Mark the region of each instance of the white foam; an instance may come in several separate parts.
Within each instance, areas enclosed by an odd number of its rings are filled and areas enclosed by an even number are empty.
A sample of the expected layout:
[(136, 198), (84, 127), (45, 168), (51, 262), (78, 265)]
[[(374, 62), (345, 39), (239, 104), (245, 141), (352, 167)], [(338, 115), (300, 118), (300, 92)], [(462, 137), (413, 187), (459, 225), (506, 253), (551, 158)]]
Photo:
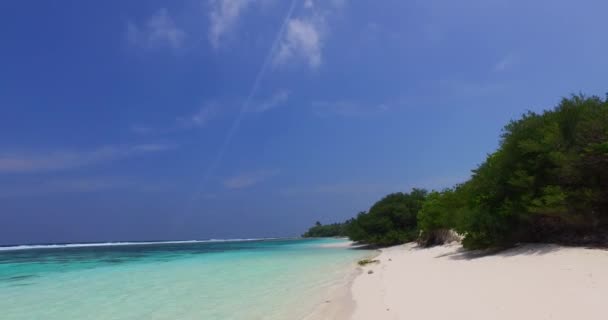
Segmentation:
[(39, 249), (54, 249), (67, 248), (90, 247), (103, 247), (116, 246), (139, 245), (169, 244), (181, 244), (202, 243), (225, 242), (259, 241), (264, 240), (275, 240), (280, 238), (246, 238), (242, 239), (219, 239), (197, 240), (164, 241), (134, 242), (115, 242), (93, 243), (83, 243), (61, 244), (52, 244), (30, 245), (20, 245), (0, 247), (0, 251), (28, 250)]

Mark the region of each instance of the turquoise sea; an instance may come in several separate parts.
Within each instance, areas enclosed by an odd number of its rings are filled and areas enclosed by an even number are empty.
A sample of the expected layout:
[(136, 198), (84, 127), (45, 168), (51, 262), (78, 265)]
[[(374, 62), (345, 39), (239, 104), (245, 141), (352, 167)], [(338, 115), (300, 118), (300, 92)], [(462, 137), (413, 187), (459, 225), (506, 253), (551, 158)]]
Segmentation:
[(0, 248), (0, 318), (4, 320), (139, 319), (202, 319), (302, 319), (325, 300), (327, 289), (345, 283), (352, 274), (357, 260), (370, 255), (369, 251), (336, 246), (345, 241), (338, 239), (294, 239), (287, 240), (213, 241), (191, 242), (100, 244)]

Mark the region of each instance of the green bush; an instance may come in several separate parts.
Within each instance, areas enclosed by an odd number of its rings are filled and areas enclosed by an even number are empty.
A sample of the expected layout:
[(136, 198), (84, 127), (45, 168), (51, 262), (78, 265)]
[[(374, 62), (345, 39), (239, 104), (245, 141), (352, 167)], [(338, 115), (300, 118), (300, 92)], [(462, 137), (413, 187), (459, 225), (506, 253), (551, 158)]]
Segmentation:
[(564, 100), (554, 109), (540, 114), (529, 112), (516, 121), (512, 121), (505, 127), (499, 149), (474, 171), (472, 178), (466, 184), (468, 189), (466, 203), (462, 211), (460, 229), (465, 233), (464, 246), (472, 248), (508, 245), (523, 241), (558, 241), (565, 236), (594, 233), (607, 227), (608, 217), (608, 103), (596, 97), (575, 96)]
[(597, 97), (571, 96), (553, 109), (539, 113), (529, 112), (505, 126), (498, 150), (487, 156), (486, 160), (473, 171), (470, 179), (464, 183), (443, 191), (427, 194), (426, 190), (415, 189), (410, 193), (395, 193), (388, 195), (373, 205), (368, 212), (362, 212), (343, 225), (342, 232), (353, 240), (376, 245), (386, 246), (411, 241), (418, 237), (422, 244), (434, 244), (436, 235), (448, 230), (454, 230), (464, 236), (463, 245), (470, 249), (506, 246), (525, 241), (541, 241), (576, 242), (582, 239), (598, 239), (608, 242), (608, 156), (608, 101)]
[(464, 200), (466, 199), (462, 185), (451, 189), (446, 189), (441, 192), (434, 191), (429, 194), (417, 216), (418, 220), (418, 224), (420, 231), (418, 241), (421, 245), (428, 246), (442, 243), (452, 237), (447, 237), (451, 230), (455, 230), (459, 229), (460, 221), (457, 219), (463, 215), (462, 211), (465, 206)]
[(326, 225), (322, 225), (318, 220), (313, 227), (311, 227), (301, 236), (305, 238), (326, 237), (342, 237), (346, 236), (346, 226), (348, 222), (342, 223), (335, 223)]
[(417, 223), (417, 215), (425, 199), (427, 192), (421, 189), (413, 189), (411, 193), (396, 193), (390, 194), (374, 204), (367, 213), (362, 211), (346, 228), (346, 233), (352, 240), (375, 245), (386, 246), (408, 242), (416, 239), (418, 230)]

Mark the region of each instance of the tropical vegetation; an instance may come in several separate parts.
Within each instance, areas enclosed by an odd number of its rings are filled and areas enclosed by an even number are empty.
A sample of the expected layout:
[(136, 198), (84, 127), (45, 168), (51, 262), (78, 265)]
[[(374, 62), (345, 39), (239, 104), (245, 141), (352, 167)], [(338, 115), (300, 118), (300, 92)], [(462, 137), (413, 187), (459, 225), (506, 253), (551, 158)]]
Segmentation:
[(317, 221), (313, 227), (312, 227), (301, 236), (305, 238), (324, 237), (345, 237), (347, 236), (345, 228), (347, 223), (335, 223), (324, 225), (321, 222)]
[[(369, 210), (342, 224), (336, 224), (323, 230), (338, 230), (340, 235), (345, 235), (358, 242), (384, 246), (418, 240), (425, 245), (440, 242), (436, 235), (451, 229), (464, 237), (463, 244), (466, 248), (482, 248), (507, 246), (522, 242), (560, 242), (579, 243), (608, 242), (608, 99), (576, 95), (564, 99), (553, 109), (540, 113), (528, 112), (504, 127), (498, 149), (492, 153), (473, 171), (469, 180), (445, 190), (428, 192), (421, 189), (414, 189), (409, 193), (393, 193), (376, 202)], [(327, 226), (314, 226), (309, 232)]]

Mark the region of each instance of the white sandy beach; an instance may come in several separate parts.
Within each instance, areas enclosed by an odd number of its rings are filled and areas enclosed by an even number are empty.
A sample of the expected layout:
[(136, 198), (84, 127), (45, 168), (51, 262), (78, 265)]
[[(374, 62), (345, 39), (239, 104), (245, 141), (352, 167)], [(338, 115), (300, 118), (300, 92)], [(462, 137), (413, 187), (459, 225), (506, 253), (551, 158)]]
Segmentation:
[(336, 319), (337, 314), (346, 319), (368, 320), (395, 319), (464, 319), (468, 320), (509, 319), (607, 319), (606, 299), (608, 295), (608, 250), (564, 247), (553, 245), (528, 245), (490, 255), (475, 255), (463, 252), (460, 246), (455, 244), (424, 249), (417, 248), (413, 243), (384, 249), (377, 258), (379, 263), (362, 267), (363, 271), (351, 283), (351, 300), (344, 297), (336, 303), (350, 301), (347, 305), (327, 308), (326, 319)]

